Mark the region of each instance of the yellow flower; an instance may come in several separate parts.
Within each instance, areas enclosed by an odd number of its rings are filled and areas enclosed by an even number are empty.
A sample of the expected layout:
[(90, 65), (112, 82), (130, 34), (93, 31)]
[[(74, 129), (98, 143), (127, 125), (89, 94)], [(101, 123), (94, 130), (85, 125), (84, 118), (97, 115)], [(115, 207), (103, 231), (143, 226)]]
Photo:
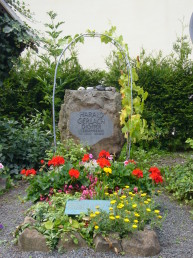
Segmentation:
[(160, 219), (163, 217), (160, 215), (156, 216)]
[(148, 201), (144, 201), (144, 204), (148, 204), (149, 202)]
[(141, 216), (137, 213), (135, 213), (133, 214), (137, 217), (139, 217)]
[(129, 187), (130, 186), (126, 185), (125, 188), (128, 189)]
[(120, 209), (124, 207), (124, 204), (121, 203), (117, 205), (117, 208)]
[(132, 195), (134, 198), (135, 194), (135, 193), (133, 193)]
[(134, 220), (134, 224), (135, 222), (137, 225), (138, 221), (139, 220)]
[(117, 192), (112, 193), (115, 195), (117, 195)]
[(147, 201), (150, 202), (151, 200), (152, 199), (148, 198)]
[(111, 198), (113, 195), (114, 194), (110, 194)]
[(155, 213), (158, 214), (161, 212), (158, 210), (154, 210)]
[(151, 212), (151, 209), (149, 208), (146, 209), (147, 212)]
[(133, 204), (132, 207), (135, 208), (137, 207), (137, 204)]
[(131, 192), (129, 192), (129, 195), (133, 195), (133, 193)]
[(99, 228), (98, 224), (97, 226), (96, 224), (94, 228), (97, 230)]
[(112, 174), (112, 169), (107, 167), (103, 167), (105, 168), (103, 169), (105, 173), (106, 172), (108, 175), (109, 173)]
[(94, 218), (96, 215), (97, 214), (91, 213), (90, 216), (92, 218)]
[(98, 209), (101, 207), (97, 206), (94, 208)]
[(107, 192), (105, 192), (105, 195), (109, 195), (109, 193)]
[(114, 220), (115, 220), (115, 217), (113, 216), (109, 216), (109, 219)]
[(126, 197), (127, 196), (123, 195), (119, 198), (121, 199), (125, 199)]
[(135, 225), (132, 225), (132, 228), (137, 228), (137, 225), (133, 224)]
[(130, 197), (131, 200), (133, 200), (133, 197)]
[(109, 210), (113, 210), (113, 207), (109, 207)]
[(128, 223), (129, 222), (131, 221), (127, 218), (125, 218), (124, 221)]
[(100, 211), (96, 211), (95, 214), (98, 215), (100, 214)]
[(117, 219), (119, 219), (121, 217), (118, 215), (114, 217)]
[(147, 195), (146, 193), (142, 193), (141, 196), (143, 197)]
[(116, 203), (116, 200), (113, 200), (109, 203), (114, 204)]

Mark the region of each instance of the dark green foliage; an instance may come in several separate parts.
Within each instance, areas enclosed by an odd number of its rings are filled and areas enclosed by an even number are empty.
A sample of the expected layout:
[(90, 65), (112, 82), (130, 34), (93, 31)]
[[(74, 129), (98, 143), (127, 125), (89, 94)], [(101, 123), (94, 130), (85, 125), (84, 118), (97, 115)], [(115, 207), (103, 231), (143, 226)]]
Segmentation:
[(13, 175), (17, 175), (21, 169), (26, 168), (33, 168), (37, 169), (40, 164), (40, 160), (44, 157), (45, 151), (50, 145), (50, 137), (49, 132), (42, 129), (44, 126), (41, 120), (39, 114), (30, 121), (26, 120), (23, 121), (23, 125), (14, 120), (2, 119), (0, 121), (0, 133), (1, 137), (0, 150), (0, 159), (4, 166), (9, 167), (9, 173)]
[(148, 97), (145, 104), (144, 117), (149, 123), (153, 123), (157, 132), (160, 132), (156, 135), (155, 133), (155, 138), (154, 145), (157, 141), (161, 141), (161, 146), (172, 150), (185, 148), (185, 140), (189, 137), (193, 137), (193, 118), (192, 114), (193, 110), (193, 101), (190, 97), (193, 93), (193, 62), (188, 59), (188, 56), (190, 52), (190, 48), (187, 43), (186, 37), (182, 37), (181, 41), (177, 40), (177, 42), (174, 46), (177, 56), (171, 56), (167, 58), (162, 58), (162, 56), (155, 57), (147, 57), (142, 59), (142, 63), (140, 69), (138, 69), (139, 81), (138, 83), (143, 86), (144, 90), (148, 92)]
[[(35, 115), (37, 110), (43, 113), (44, 120), (48, 127), (52, 128), (52, 112), (51, 114), (52, 106), (52, 96), (53, 92), (54, 76), (57, 59), (65, 44), (72, 40), (71, 36), (62, 37), (61, 34), (60, 28), (63, 22), (55, 23), (56, 16), (53, 12), (49, 12), (51, 23), (45, 25), (47, 29), (47, 37), (41, 39), (41, 43), (46, 52), (41, 50), (37, 59), (36, 53), (31, 52), (27, 52), (26, 56), (19, 58), (18, 62), (16, 62), (8, 78), (4, 83), (3, 87), (0, 90), (1, 105), (0, 110), (2, 116), (9, 116), (21, 121), (23, 117), (30, 117), (30, 115)], [(57, 75), (55, 98), (56, 119), (58, 119), (59, 111), (64, 97), (65, 89), (70, 89), (74, 90), (81, 86), (85, 87), (88, 86), (94, 86), (98, 85), (105, 75), (105, 71), (93, 70), (84, 70), (80, 65), (73, 45), (68, 51), (68, 55), (63, 58), (62, 59), (58, 68)], [(70, 52), (70, 58), (69, 55), (69, 50)]]
[(1, 14), (0, 19), (0, 86), (2, 86), (3, 81), (7, 76), (13, 65), (13, 64), (16, 60), (25, 47), (27, 47), (31, 44), (32, 38), (32, 37), (27, 31), (27, 26), (23, 25), (22, 25), (17, 21), (14, 20), (10, 18), (5, 14)]

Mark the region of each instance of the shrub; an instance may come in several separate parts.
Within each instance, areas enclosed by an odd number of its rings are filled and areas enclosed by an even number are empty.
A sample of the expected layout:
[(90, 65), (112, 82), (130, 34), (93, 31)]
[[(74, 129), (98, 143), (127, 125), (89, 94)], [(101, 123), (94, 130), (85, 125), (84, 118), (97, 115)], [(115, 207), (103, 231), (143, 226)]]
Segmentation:
[(153, 123), (154, 127), (155, 135), (153, 144), (159, 146), (159, 142), (161, 142), (161, 147), (165, 147), (171, 150), (180, 149), (185, 149), (184, 143), (188, 136), (193, 135), (193, 115), (192, 117), (193, 103), (190, 97), (192, 94), (193, 62), (188, 59), (191, 49), (187, 41), (187, 37), (183, 36), (177, 39), (177, 41), (174, 45), (174, 54), (163, 58), (161, 54), (156, 57), (150, 57), (141, 56), (141, 65), (138, 70), (139, 80), (139, 84), (143, 85), (144, 89), (149, 92), (144, 111), (143, 116), (149, 124)]
[(1, 138), (0, 151), (0, 155), (1, 161), (5, 166), (9, 168), (10, 175), (17, 175), (21, 169), (33, 167), (34, 168), (38, 168), (40, 164), (40, 160), (45, 156), (45, 151), (50, 145), (50, 132), (43, 129), (44, 125), (39, 114), (30, 120), (25, 119), (22, 124), (14, 120), (10, 120), (5, 118), (0, 120), (0, 132), (2, 136)]

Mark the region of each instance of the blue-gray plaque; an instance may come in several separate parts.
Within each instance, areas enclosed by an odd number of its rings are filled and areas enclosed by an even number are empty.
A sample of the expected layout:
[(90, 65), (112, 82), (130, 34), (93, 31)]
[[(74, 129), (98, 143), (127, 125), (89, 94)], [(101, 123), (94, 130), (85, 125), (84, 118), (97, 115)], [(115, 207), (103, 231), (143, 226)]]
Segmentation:
[(110, 202), (109, 200), (68, 200), (66, 204), (65, 213), (65, 214), (70, 215), (78, 215), (81, 213), (88, 213), (88, 210), (90, 210), (94, 212), (97, 210), (98, 210), (98, 208), (107, 212), (109, 212)]
[(82, 110), (79, 112), (72, 112), (70, 115), (70, 124), (69, 129), (71, 133), (80, 139), (80, 141), (86, 145), (93, 145), (105, 138), (111, 137), (113, 134), (113, 123), (109, 116), (105, 114), (99, 110), (91, 109), (84, 109), (86, 110)]

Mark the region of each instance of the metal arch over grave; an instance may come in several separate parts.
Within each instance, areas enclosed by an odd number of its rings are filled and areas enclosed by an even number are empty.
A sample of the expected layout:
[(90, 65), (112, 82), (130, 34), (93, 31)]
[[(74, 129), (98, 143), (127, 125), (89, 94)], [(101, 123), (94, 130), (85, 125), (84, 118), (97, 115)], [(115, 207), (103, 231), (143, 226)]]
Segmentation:
[[(101, 38), (102, 36), (107, 38), (110, 39), (110, 43), (117, 47), (125, 59), (127, 71), (128, 72), (128, 79), (129, 77), (130, 75), (130, 81), (128, 80), (128, 88), (130, 85), (131, 91), (131, 117), (133, 113), (133, 106), (132, 87), (132, 72), (130, 63), (126, 52), (120, 44), (115, 39), (108, 35), (94, 32), (95, 33), (88, 33), (82, 34), (73, 39), (62, 51), (57, 62), (55, 70), (54, 81), (53, 91), (52, 102), (53, 121), (53, 128), (54, 140), (55, 152), (57, 147), (56, 144), (56, 138), (55, 119), (55, 96), (56, 80), (58, 67), (63, 56), (66, 50), (70, 48), (72, 44), (77, 42), (80, 38), (84, 38), (89, 37), (91, 38), (96, 37)], [(129, 143), (129, 154), (127, 158), (131, 157), (130, 156), (131, 144), (131, 138), (130, 136)]]

